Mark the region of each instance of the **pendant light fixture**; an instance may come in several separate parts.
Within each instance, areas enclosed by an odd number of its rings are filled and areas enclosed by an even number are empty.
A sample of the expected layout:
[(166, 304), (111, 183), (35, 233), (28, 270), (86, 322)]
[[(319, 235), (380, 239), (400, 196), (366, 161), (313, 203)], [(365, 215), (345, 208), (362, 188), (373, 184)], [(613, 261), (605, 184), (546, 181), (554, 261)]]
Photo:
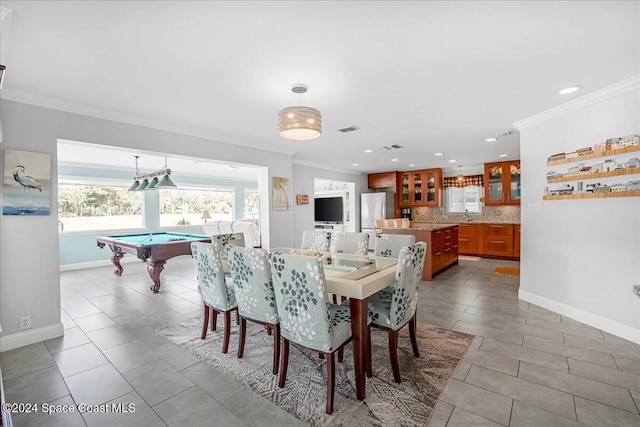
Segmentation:
[(302, 95), (307, 92), (308, 88), (305, 84), (300, 83), (293, 85), (292, 90), (293, 93), (298, 95), (299, 105), (290, 107), (284, 108), (278, 113), (278, 132), (280, 136), (286, 139), (297, 140), (308, 140), (318, 138), (322, 131), (322, 122), (320, 112), (316, 109), (309, 107), (302, 106)]
[(464, 177), (461, 170), (462, 166), (463, 165), (459, 165), (459, 172), (457, 176), (457, 182), (460, 183), (464, 182)]
[[(162, 188), (177, 188), (177, 186), (170, 178), (171, 171), (167, 166), (167, 158), (165, 155), (165, 163), (164, 167), (157, 171), (147, 174), (141, 174), (138, 165), (138, 158), (141, 156), (135, 156), (136, 171), (136, 175), (134, 178), (134, 182), (128, 189), (128, 191), (141, 191)], [(162, 176), (161, 181), (157, 178)]]

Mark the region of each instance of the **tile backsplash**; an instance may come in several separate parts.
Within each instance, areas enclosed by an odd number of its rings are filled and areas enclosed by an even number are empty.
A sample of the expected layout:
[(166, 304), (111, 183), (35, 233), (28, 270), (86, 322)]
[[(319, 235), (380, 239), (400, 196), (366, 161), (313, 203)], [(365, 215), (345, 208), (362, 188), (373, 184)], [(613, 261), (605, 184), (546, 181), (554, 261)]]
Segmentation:
[(413, 208), (411, 214), (411, 221), (416, 222), (449, 223), (464, 223), (468, 222), (475, 223), (520, 223), (521, 219), (521, 206), (484, 206), (482, 209), (482, 214), (469, 214), (470, 221), (462, 214), (447, 214), (444, 207), (440, 208)]

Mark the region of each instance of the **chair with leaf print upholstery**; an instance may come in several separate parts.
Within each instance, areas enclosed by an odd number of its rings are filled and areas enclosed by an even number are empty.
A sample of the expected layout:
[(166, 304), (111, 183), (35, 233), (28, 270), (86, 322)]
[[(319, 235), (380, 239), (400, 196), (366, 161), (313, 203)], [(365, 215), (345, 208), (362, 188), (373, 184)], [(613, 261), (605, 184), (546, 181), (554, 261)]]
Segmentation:
[(307, 231), (309, 230), (303, 232), (302, 246), (301, 249), (312, 249), (326, 252), (329, 251), (331, 235), (331, 233), (322, 231)]
[(219, 312), (224, 313), (223, 353), (227, 353), (230, 335), (231, 320), (230, 315), (232, 311), (237, 311), (236, 299), (230, 277), (224, 273), (221, 255), (223, 249), (220, 242), (213, 239), (211, 243), (195, 242), (191, 243), (192, 254), (197, 271), (197, 278), (204, 305), (204, 318), (201, 339), (205, 339), (210, 316), (212, 313), (211, 324), (211, 330), (216, 331), (217, 316)]
[(234, 246), (241, 247), (245, 247), (244, 234), (240, 233), (231, 233), (227, 234), (212, 235), (212, 244), (215, 240), (220, 244), (224, 251), (221, 255), (223, 258), (227, 258), (230, 248)]
[(369, 234), (365, 233), (349, 232), (337, 233), (334, 252), (339, 253), (343, 253), (361, 255), (368, 255)]
[(414, 356), (419, 358), (419, 350), (417, 345), (416, 332), (417, 321), (416, 312), (419, 285), (420, 285), (426, 250), (426, 243), (420, 242), (413, 245), (402, 248), (399, 256), (395, 284), (391, 287), (385, 288), (369, 297), (369, 307), (371, 319), (371, 326), (388, 331), (389, 339), (389, 351), (394, 379), (396, 383), (400, 383), (401, 379), (399, 370), (397, 350), (398, 346), (398, 331), (403, 327), (408, 324)]
[(328, 301), (328, 295), (326, 291), (324, 269), (318, 257), (284, 254), (275, 254), (271, 257), (273, 281), (278, 312), (280, 316), (281, 338), (281, 346), (279, 387), (284, 387), (287, 373), (290, 341), (323, 354), (326, 360), (327, 370), (327, 383), (326, 414), (332, 414), (335, 386), (335, 376), (334, 353), (351, 340), (350, 306), (333, 304)]
[(415, 242), (415, 236), (411, 235), (391, 234), (379, 234), (375, 236), (374, 252), (375, 256), (397, 258), (399, 255), (402, 248), (406, 246), (413, 245)]
[(246, 324), (247, 320), (263, 325), (274, 331), (273, 375), (278, 373), (278, 362), (280, 350), (280, 326), (271, 273), (271, 269), (268, 252), (262, 249), (231, 247), (229, 251), (229, 263), (231, 276), (233, 281), (240, 320), (240, 334), (238, 352), (238, 359), (243, 357), (246, 335)]

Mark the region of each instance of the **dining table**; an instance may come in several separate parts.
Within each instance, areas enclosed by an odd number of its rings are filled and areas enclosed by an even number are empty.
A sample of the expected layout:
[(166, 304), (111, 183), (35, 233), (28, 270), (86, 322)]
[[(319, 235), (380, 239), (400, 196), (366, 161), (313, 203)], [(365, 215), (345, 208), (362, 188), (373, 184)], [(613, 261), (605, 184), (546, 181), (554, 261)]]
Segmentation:
[[(321, 258), (325, 274), (326, 289), (328, 293), (348, 298), (350, 307), (354, 364), (357, 400), (363, 400), (366, 395), (366, 365), (371, 362), (368, 346), (369, 341), (368, 314), (368, 298), (382, 289), (393, 284), (395, 280), (398, 258), (379, 257), (338, 253), (316, 253)], [(308, 251), (294, 249), (285, 251), (279, 248), (270, 252), (278, 251), (286, 253), (309, 255)]]

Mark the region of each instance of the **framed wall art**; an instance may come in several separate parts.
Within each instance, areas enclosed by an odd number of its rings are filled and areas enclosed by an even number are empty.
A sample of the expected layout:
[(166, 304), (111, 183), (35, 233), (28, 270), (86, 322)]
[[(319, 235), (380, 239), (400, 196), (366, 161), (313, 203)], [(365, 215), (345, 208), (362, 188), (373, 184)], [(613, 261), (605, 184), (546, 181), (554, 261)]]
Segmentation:
[(8, 149), (4, 149), (3, 203), (3, 215), (49, 215), (50, 211), (51, 154)]
[(289, 186), (289, 179), (282, 177), (272, 177), (272, 209), (275, 211), (286, 211), (290, 209), (290, 199), (289, 195), (290, 191)]

